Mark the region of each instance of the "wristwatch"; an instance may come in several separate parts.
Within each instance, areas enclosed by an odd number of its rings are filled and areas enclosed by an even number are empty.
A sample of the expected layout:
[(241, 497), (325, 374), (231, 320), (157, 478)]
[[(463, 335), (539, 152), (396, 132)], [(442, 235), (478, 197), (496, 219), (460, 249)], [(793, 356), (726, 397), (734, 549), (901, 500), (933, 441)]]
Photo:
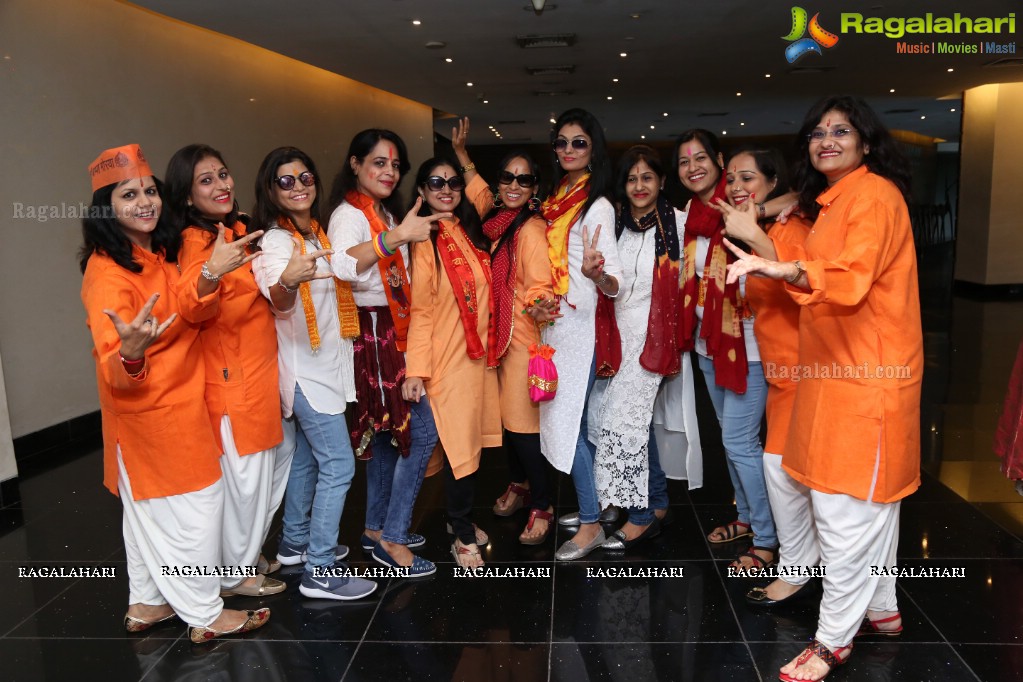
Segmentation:
[(795, 284), (806, 272), (800, 260), (796, 260), (791, 262), (796, 266), (796, 272), (794, 276), (785, 280), (790, 284)]

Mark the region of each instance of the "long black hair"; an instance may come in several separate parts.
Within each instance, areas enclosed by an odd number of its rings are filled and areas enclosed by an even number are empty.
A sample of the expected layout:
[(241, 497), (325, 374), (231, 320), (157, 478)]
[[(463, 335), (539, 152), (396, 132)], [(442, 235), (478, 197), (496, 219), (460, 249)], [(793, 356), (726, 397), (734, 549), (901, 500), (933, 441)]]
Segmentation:
[(740, 147), (730, 154), (726, 165), (740, 155), (750, 155), (753, 159), (758, 171), (769, 181), (775, 181), (775, 187), (763, 197), (757, 197), (757, 202), (765, 202), (787, 193), (790, 187), (787, 169), (784, 159), (780, 151), (775, 148), (766, 148), (749, 145)]
[[(537, 213), (531, 209), (528, 201), (521, 208), (493, 248), (492, 255), (503, 249), (510, 249), (514, 237), (518, 230), (523, 224)], [(521, 150), (516, 149), (507, 154), (501, 161), (499, 167), (499, 173), (504, 171), (516, 159), (522, 158), (529, 168), (529, 172), (536, 178), (534, 188), (539, 186), (540, 176), (538, 164), (529, 154)], [(504, 207), (495, 206), (481, 219), (484, 223), (497, 215)], [(515, 274), (509, 269), (509, 279)]]
[(715, 185), (719, 182), (724, 173), (724, 169), (720, 165), (719, 158), (723, 158), (719, 141), (716, 135), (710, 131), (705, 129), (694, 128), (683, 132), (675, 141), (672, 163), (674, 170), (672, 174), (672, 181), (685, 191), (689, 191), (682, 182), (678, 172), (681, 148), (684, 143), (696, 140), (711, 158), (714, 166), (718, 167), (719, 175)]
[(290, 162), (301, 162), (315, 177), (316, 196), (311, 207), (311, 218), (318, 218), (320, 201), (322, 194), (321, 180), (313, 160), (306, 154), (296, 147), (278, 147), (268, 153), (258, 169), (255, 184), (255, 203), (251, 223), (248, 227), (249, 234), (258, 230), (269, 230), (275, 226), (282, 215), (287, 215), (274, 199), (276, 185), (277, 171), (281, 166)]
[[(452, 212), (454, 217), (458, 219), (467, 237), (478, 249), (489, 252), (491, 246), (490, 241), (484, 234), (480, 217), (472, 203), (465, 195), (463, 190), (463, 195), (458, 205)], [(432, 157), (421, 164), (416, 175), (415, 184), (418, 189), (425, 186), (427, 180), (439, 166), (447, 165), (452, 168), (458, 177), (464, 179), (458, 166), (454, 161), (444, 157)], [(423, 217), (431, 215), (431, 209), (424, 199), (417, 215)], [(432, 230), (430, 236), (439, 268), (439, 257), (437, 253), (437, 230)], [(413, 199), (409, 208), (413, 207), (418, 194)]]
[(397, 149), (400, 175), (394, 189), (389, 197), (381, 201), (384, 208), (396, 219), (400, 220), (402, 202), (398, 191), (401, 181), (411, 168), (406, 146), (400, 136), (390, 130), (373, 128), (364, 130), (356, 134), (351, 141), (346, 155), (342, 161), (340, 169), (334, 178), (325, 216), (322, 222), (326, 223), (333, 212), (344, 201), (347, 194), (351, 191), (357, 190), (358, 184), (357, 176), (352, 166), (353, 156), (360, 164), (365, 162), (368, 156), (382, 139), (394, 144)]
[(819, 100), (807, 113), (798, 134), (796, 142), (799, 155), (795, 175), (795, 183), (799, 196), (799, 207), (804, 214), (815, 219), (820, 209), (816, 202), (817, 197), (828, 187), (827, 178), (814, 168), (811, 162), (809, 150), (810, 141), (808, 136), (828, 111), (836, 110), (849, 117), (849, 121), (859, 134), (861, 145), (870, 150), (863, 160), (870, 171), (893, 182), (909, 202), (911, 176), (908, 162), (896, 143), (875, 112), (862, 98), (846, 95), (832, 95)]
[[(175, 152), (168, 163), (165, 175), (164, 207), (171, 223), (179, 233), (187, 227), (195, 226), (211, 234), (215, 240), (218, 230), (216, 223), (203, 216), (196, 208), (188, 203), (194, 180), (195, 166), (206, 157), (216, 158), (226, 169), (227, 165), (221, 153), (207, 144), (189, 144)], [(241, 218), (244, 222), (247, 218), (240, 213), (238, 204), (236, 199), (231, 210), (223, 221), (226, 226), (231, 226)]]
[[(647, 145), (635, 145), (627, 150), (619, 161), (614, 186), (615, 197), (617, 202), (615, 234), (618, 239), (625, 229), (620, 217), (623, 212), (629, 211), (631, 206), (626, 187), (631, 170), (641, 161), (645, 162), (663, 184), (665, 177), (665, 172), (659, 153)], [(655, 204), (653, 210), (657, 210)]]
[[(82, 224), (83, 243), (78, 253), (80, 268), (84, 274), (90, 257), (95, 253), (107, 255), (118, 265), (134, 273), (140, 273), (144, 267), (132, 257), (133, 244), (118, 224), (112, 202), (113, 192), (122, 183), (115, 183), (99, 188), (93, 193), (92, 202)], [(154, 253), (163, 253), (166, 261), (176, 263), (179, 244), (179, 233), (166, 217), (166, 213), (162, 207), (156, 226), (151, 234), (151, 247)], [(158, 193), (163, 194), (162, 184), (154, 175), (153, 177)]]
[(557, 119), (550, 133), (554, 174), (553, 180), (555, 189), (566, 174), (561, 167), (553, 146), (562, 128), (573, 123), (578, 124), (591, 139), (590, 174), (588, 198), (581, 211), (581, 216), (585, 214), (595, 202), (601, 198), (611, 199), (613, 195), (612, 180), (613, 174), (612, 165), (607, 150), (604, 131), (598, 120), (589, 112), (580, 108), (572, 108), (562, 113)]

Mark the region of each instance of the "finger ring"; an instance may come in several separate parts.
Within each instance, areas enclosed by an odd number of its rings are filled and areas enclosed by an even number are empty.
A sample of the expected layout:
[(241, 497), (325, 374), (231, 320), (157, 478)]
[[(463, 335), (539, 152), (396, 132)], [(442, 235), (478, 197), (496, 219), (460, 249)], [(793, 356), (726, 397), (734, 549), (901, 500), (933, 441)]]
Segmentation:
[(148, 318), (145, 320), (145, 324), (151, 325), (152, 323), (153, 325), (153, 320), (152, 318)]

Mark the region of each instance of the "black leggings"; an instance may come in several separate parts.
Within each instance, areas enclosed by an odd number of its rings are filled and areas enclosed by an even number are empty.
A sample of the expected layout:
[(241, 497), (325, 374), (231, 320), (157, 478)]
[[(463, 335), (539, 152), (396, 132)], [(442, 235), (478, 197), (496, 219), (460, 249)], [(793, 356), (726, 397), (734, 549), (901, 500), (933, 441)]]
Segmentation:
[(518, 433), (504, 430), (504, 444), (512, 482), (529, 481), (532, 501), (531, 508), (546, 511), (550, 506), (550, 486), (546, 459), (541, 452), (539, 433)]

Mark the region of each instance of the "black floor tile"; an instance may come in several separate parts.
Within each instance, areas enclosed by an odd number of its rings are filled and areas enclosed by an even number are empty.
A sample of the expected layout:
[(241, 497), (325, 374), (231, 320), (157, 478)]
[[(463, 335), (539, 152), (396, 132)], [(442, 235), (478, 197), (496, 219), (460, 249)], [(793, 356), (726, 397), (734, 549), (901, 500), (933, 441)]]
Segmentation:
[(0, 639), (0, 658), (3, 678), (11, 682), (36, 682), (48, 680), (138, 680), (174, 646), (173, 640), (86, 639), (6, 639)]
[(3, 535), (0, 539), (0, 557), (9, 561), (63, 562), (84, 562), (102, 560), (123, 544), (121, 529), (122, 523), (122, 513), (119, 504), (96, 508), (80, 509), (58, 508)]
[[(0, 637), (10, 631), (75, 583), (78, 578), (33, 578), (20, 576), (19, 569), (26, 569), (46, 564), (34, 564), (30, 562), (0, 562), (0, 592), (3, 596), (2, 600), (3, 606), (0, 610)], [(68, 563), (65, 567), (72, 568), (76, 565)]]
[(958, 644), (953, 646), (956, 651), (971, 668), (981, 681), (988, 682), (999, 682), (1009, 680), (1018, 680), (1023, 670), (1023, 644), (996, 645), (984, 644)]
[[(708, 558), (708, 551), (699, 526), (690, 505), (670, 507), (671, 521), (663, 527), (660, 534), (624, 551), (611, 551), (598, 548), (586, 559), (590, 561), (631, 562), (636, 560), (655, 561), (669, 561), (700, 560)], [(577, 527), (558, 527), (557, 546), (572, 538), (577, 531)], [(616, 523), (602, 525), (608, 537), (627, 520), (627, 514), (623, 512)], [(558, 515), (574, 511), (566, 508), (556, 510)]]
[[(245, 639), (219, 640), (209, 644), (196, 645), (184, 640), (177, 642), (155, 665), (144, 678), (144, 682), (196, 682), (210, 680), (226, 680), (280, 682), (339, 682), (351, 661), (357, 647), (356, 643), (258, 640), (251, 636)], [(259, 631), (272, 635), (273, 621)]]
[(344, 681), (351, 682), (386, 680), (415, 680), (419, 682), (545, 682), (548, 678), (547, 670), (549, 651), (548, 644), (466, 643), (386, 643), (366, 642), (360, 648)]
[(590, 682), (632, 680), (664, 682), (690, 682), (706, 680), (725, 682), (742, 682), (758, 679), (755, 665), (747, 648), (741, 643), (688, 643), (674, 644), (652, 643), (594, 644), (557, 642), (552, 645), (550, 682)]
[(1023, 558), (1023, 542), (994, 523), (985, 515), (966, 502), (927, 505), (918, 511), (908, 505), (901, 510), (898, 556), (902, 560), (921, 558), (968, 558), (1001, 557)]
[[(828, 682), (887, 682), (896, 680), (910, 682), (967, 682), (978, 679), (959, 658), (949, 644), (916, 644), (896, 642), (870, 643), (857, 642), (847, 663), (830, 672), (827, 677)], [(805, 646), (805, 642), (784, 645), (762, 644), (751, 644), (750, 647), (763, 680), (775, 680), (781, 667), (797, 656)]]

